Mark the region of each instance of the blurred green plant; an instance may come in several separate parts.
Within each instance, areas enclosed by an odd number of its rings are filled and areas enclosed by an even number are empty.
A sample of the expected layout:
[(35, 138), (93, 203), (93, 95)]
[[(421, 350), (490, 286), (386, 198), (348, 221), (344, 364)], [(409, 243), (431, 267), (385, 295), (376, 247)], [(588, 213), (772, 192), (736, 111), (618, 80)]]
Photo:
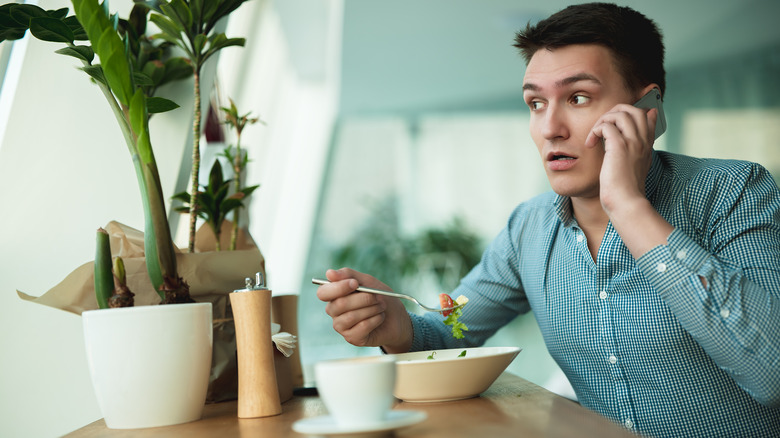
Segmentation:
[(441, 228), (429, 228), (410, 236), (403, 236), (400, 229), (395, 198), (388, 198), (372, 207), (372, 212), (363, 225), (348, 242), (333, 252), (334, 268), (347, 266), (372, 275), (384, 281), (397, 281), (417, 275), (422, 265), (430, 265), (442, 289), (452, 289), (456, 284), (450, 284), (444, 264), (436, 263), (430, 264), (430, 259), (442, 256), (458, 262), (456, 275), (458, 279), (466, 275), (480, 260), (482, 251), (481, 241), (478, 235), (468, 228), (464, 220), (456, 217), (452, 222)]

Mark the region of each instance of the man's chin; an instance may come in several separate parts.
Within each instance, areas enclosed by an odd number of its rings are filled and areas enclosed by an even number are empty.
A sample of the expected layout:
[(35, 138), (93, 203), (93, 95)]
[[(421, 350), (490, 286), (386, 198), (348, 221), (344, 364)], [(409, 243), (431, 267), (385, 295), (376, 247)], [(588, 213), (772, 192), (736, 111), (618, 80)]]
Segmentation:
[(589, 198), (599, 198), (599, 188), (568, 185), (566, 184), (552, 184), (552, 190), (558, 195), (571, 198), (580, 198), (584, 199)]

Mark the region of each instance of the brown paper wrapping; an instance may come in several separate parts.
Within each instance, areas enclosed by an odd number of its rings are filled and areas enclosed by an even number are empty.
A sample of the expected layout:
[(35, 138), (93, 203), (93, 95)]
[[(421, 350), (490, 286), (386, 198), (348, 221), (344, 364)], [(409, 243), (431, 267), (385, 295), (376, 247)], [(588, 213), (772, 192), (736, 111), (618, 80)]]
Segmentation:
[[(235, 329), (228, 293), (245, 287), (244, 278), (254, 278), (256, 272), (262, 272), (265, 278), (264, 258), (252, 239), (245, 230), (241, 230), (236, 251), (214, 251), (214, 233), (207, 227), (200, 227), (196, 237), (196, 249), (205, 252), (185, 253), (180, 251), (176, 254), (179, 274), (189, 285), (192, 298), (198, 302), (211, 302), (213, 307), (214, 333), (212, 368), (207, 401), (212, 402), (234, 399), (238, 396)], [(109, 234), (112, 256), (122, 256), (125, 265), (128, 286), (135, 295), (135, 306), (160, 304), (161, 299), (153, 287), (147, 273), (144, 261), (144, 245), (142, 232), (112, 220), (105, 228)], [(98, 308), (94, 292), (93, 262), (88, 262), (74, 270), (63, 280), (39, 298), (16, 291), (22, 299), (79, 314), (84, 311)], [(226, 221), (222, 235), (223, 248), (227, 248), (230, 224)]]

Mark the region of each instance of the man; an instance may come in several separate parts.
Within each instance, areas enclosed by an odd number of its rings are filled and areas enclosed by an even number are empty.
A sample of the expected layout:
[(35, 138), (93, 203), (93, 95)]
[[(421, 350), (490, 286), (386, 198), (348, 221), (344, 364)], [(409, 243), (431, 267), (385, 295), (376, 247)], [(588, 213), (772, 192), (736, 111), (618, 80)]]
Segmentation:
[[(549, 350), (571, 382), (580, 403), (633, 430), (653, 436), (780, 437), (780, 191), (767, 171), (755, 163), (694, 158), (652, 150), (657, 110), (644, 110), (631, 105), (655, 87), (664, 93), (663, 45), (656, 25), (637, 11), (608, 4), (584, 4), (567, 8), (517, 34), (516, 43), (527, 61), (522, 93), (530, 111), (530, 130), (553, 190), (519, 205), (477, 265), (453, 293), (470, 299), (461, 319), (469, 328), (464, 342), (478, 346), (517, 314), (532, 309)], [(335, 329), (354, 345), (379, 346), (390, 353), (464, 346), (452, 338), (440, 315), (410, 316), (396, 299), (354, 292), (358, 284), (376, 288), (388, 288), (373, 277), (347, 269), (326, 272), (332, 283), (317, 290)]]

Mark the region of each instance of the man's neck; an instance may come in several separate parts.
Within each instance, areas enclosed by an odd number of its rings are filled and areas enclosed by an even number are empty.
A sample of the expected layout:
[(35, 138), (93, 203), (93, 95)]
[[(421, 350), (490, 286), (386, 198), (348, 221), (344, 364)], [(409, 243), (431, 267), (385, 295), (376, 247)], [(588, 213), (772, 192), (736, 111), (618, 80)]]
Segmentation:
[(610, 219), (604, 210), (598, 197), (593, 198), (571, 198), (572, 211), (580, 227), (594, 228), (605, 228)]
[(572, 211), (587, 240), (588, 248), (594, 261), (597, 261), (597, 254), (609, 221), (607, 214), (603, 209), (599, 197), (593, 198), (571, 198)]

